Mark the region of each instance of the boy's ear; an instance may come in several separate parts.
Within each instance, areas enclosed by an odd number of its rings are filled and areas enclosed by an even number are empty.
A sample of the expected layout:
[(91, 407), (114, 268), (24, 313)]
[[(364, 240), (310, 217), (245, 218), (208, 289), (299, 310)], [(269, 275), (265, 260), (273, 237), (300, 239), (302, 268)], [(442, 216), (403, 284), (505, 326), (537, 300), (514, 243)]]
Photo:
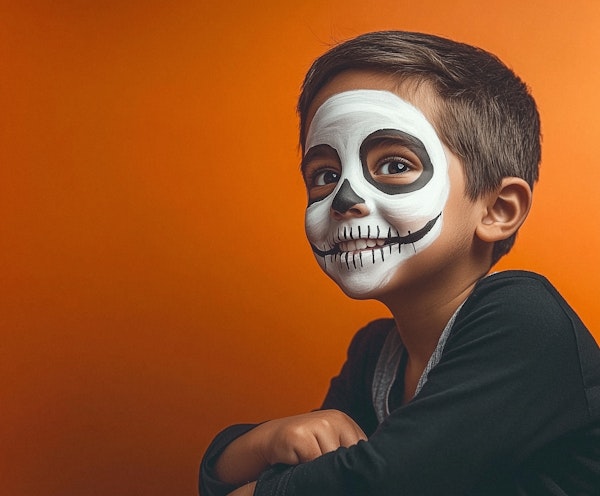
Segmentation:
[(515, 177), (505, 177), (497, 191), (487, 195), (484, 214), (476, 229), (476, 235), (483, 241), (492, 243), (501, 240), (506, 239), (516, 232), (525, 220), (531, 207), (532, 197), (531, 188), (525, 180)]

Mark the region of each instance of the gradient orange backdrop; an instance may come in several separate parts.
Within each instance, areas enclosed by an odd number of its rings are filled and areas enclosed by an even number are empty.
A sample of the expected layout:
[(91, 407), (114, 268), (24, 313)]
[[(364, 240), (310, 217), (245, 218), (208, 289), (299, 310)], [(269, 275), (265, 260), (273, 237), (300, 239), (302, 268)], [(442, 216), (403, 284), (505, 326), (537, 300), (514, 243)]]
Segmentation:
[(316, 407), (342, 361), (351, 334), (370, 318), (387, 314), (377, 303), (350, 301), (320, 273), (303, 237), (304, 193), (297, 166), (295, 101), (301, 79), (310, 62), (333, 42), (370, 30), (397, 28), (431, 32), (479, 45), (498, 54), (530, 84), (541, 108), (544, 136), (542, 176), (531, 215), (513, 252), (500, 268), (521, 267), (545, 273), (578, 311), (595, 335), (600, 338), (598, 211), (600, 207), (598, 149), (600, 102), (600, 3), (594, 0), (540, 1), (421, 0), (239, 1), (26, 1), (0, 4), (0, 469), (1, 493), (13, 496), (62, 495), (195, 495), (198, 460), (215, 432), (227, 424), (291, 414)]

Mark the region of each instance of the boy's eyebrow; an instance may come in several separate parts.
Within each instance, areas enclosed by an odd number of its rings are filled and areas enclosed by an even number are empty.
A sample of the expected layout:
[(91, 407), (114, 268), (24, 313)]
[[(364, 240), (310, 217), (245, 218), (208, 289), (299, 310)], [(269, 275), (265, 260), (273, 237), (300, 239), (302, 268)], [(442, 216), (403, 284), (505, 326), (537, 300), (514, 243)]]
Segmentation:
[(338, 155), (335, 149), (329, 145), (325, 144), (320, 144), (312, 147), (307, 151), (302, 160), (300, 166), (302, 171), (304, 171), (308, 163), (312, 160), (316, 158), (333, 158), (338, 159)]

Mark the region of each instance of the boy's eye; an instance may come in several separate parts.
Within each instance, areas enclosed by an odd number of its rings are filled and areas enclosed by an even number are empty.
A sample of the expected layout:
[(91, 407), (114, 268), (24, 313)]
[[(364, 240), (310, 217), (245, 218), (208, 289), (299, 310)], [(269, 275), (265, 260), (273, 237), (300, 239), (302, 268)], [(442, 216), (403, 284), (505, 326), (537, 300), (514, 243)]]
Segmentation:
[(395, 145), (378, 147), (370, 151), (367, 157), (367, 164), (371, 176), (375, 182), (401, 186), (411, 184), (417, 180), (421, 175), (423, 171), (423, 166), (417, 155), (405, 147)]
[(336, 171), (330, 170), (324, 170), (320, 171), (313, 175), (312, 181), (314, 186), (324, 186), (330, 184), (334, 184), (338, 182), (340, 175)]
[(314, 173), (310, 173), (305, 178), (307, 190), (310, 202), (318, 201), (329, 195), (334, 189), (340, 178), (340, 171), (329, 168), (317, 169)]
[(400, 174), (408, 172), (411, 170), (411, 164), (407, 160), (400, 158), (392, 158), (379, 163), (374, 171), (374, 175), (385, 175)]

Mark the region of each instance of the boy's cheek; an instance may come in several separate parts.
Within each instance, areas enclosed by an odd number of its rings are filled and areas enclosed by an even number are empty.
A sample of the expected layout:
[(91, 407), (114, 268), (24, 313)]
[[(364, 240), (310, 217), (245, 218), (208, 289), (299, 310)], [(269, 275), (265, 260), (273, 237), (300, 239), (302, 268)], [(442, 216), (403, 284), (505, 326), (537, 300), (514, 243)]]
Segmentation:
[(317, 204), (314, 204), (308, 207), (305, 214), (305, 230), (308, 240), (313, 243), (319, 240), (322, 240), (327, 238), (329, 227), (329, 223), (330, 201), (325, 200)]

